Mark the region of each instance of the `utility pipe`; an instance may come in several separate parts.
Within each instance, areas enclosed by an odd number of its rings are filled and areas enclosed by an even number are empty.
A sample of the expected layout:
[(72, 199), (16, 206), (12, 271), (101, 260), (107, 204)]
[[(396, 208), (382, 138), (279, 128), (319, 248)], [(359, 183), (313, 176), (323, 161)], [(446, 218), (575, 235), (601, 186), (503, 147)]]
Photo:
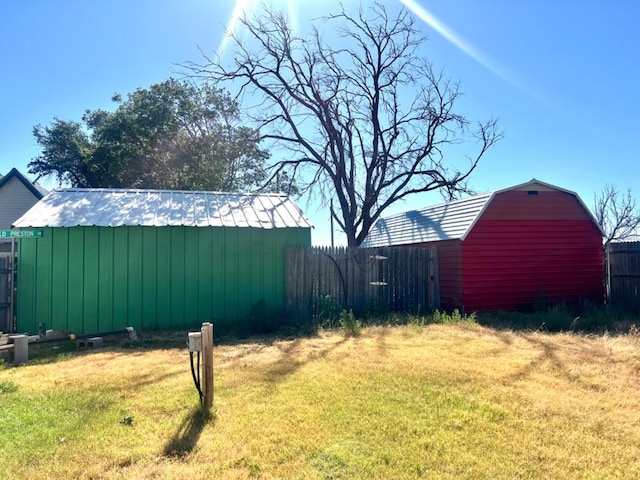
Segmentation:
[(137, 335), (133, 327), (127, 327), (126, 329), (104, 332), (89, 334), (85, 334), (79, 335), (71, 334), (65, 335), (61, 337), (49, 338), (36, 338), (28, 343), (35, 344), (50, 343), (69, 340), (74, 341), (72, 340), (96, 337), (100, 337), (116, 335), (128, 334), (131, 340), (137, 340)]

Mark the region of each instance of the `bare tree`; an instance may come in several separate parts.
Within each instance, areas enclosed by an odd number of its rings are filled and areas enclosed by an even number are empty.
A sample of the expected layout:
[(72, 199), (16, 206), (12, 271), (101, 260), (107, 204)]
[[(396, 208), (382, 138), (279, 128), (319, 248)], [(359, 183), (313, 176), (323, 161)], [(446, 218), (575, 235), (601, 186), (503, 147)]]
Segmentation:
[(596, 219), (605, 235), (605, 247), (611, 242), (624, 240), (637, 235), (640, 224), (640, 211), (636, 206), (636, 202), (631, 193), (630, 189), (627, 190), (626, 195), (621, 194), (615, 186), (611, 185), (605, 185), (599, 195), (594, 193), (594, 210)]
[[(361, 7), (353, 17), (344, 10), (319, 20), (306, 38), (296, 37), (283, 14), (266, 8), (263, 13), (241, 19), (244, 37), (236, 33), (231, 38), (233, 62), (225, 65), (221, 59), (206, 58), (206, 65), (189, 64), (195, 75), (205, 75), (237, 87), (243, 110), (249, 112), (262, 137), (276, 142), (286, 153), (271, 169), (271, 179), (284, 171), (294, 178), (303, 189), (322, 196), (323, 200), (336, 199), (337, 209), (330, 214), (345, 233), (349, 246), (358, 246), (366, 237), (372, 225), (389, 206), (412, 194), (436, 190), (451, 198), (468, 191), (467, 180), (484, 154), (502, 135), (497, 129), (495, 120), (478, 123), (476, 128), (462, 115), (454, 111), (454, 104), (461, 95), (458, 84), (448, 80), (422, 56), (425, 39), (416, 28), (414, 16), (404, 7), (396, 16), (389, 15), (384, 5), (379, 3), (365, 11)], [(476, 143), (474, 155), (445, 162), (446, 148), (471, 139)], [(332, 27), (337, 35), (328, 43), (319, 27)]]

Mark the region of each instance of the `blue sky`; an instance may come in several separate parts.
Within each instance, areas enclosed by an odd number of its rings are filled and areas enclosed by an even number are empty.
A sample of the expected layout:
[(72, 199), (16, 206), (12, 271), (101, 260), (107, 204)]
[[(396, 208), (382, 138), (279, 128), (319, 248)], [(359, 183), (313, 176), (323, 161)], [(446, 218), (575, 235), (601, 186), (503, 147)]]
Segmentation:
[[(385, 0), (392, 9), (403, 3), (415, 9), (429, 41), (423, 45), (424, 54), (451, 79), (460, 82), (465, 95), (459, 102), (460, 111), (473, 121), (497, 117), (506, 137), (485, 155), (471, 179), (471, 186), (479, 192), (503, 188), (535, 178), (577, 192), (590, 207), (594, 196), (605, 184), (615, 184), (622, 190), (629, 188), (640, 199), (640, 31), (636, 24), (640, 14), (640, 1), (538, 0), (534, 2), (503, 0)], [(0, 172), (7, 173), (13, 166), (27, 174), (27, 163), (39, 153), (32, 132), (33, 125), (50, 123), (54, 117), (78, 121), (85, 109), (114, 108), (110, 100), (114, 92), (125, 94), (178, 75), (176, 64), (202, 60), (199, 48), (210, 54), (220, 47), (235, 4), (230, 0), (112, 0), (106, 3), (75, 0), (25, 0), (4, 3), (0, 24), (0, 42), (2, 107), (0, 115)], [(299, 28), (338, 6), (333, 0), (272, 0), (276, 6), (292, 12)], [(328, 212), (302, 199), (299, 203), (316, 227), (312, 237), (316, 245), (329, 243)], [(441, 202), (439, 195), (421, 194), (393, 207), (388, 214)], [(356, 5), (355, 0), (345, 0), (346, 9)]]

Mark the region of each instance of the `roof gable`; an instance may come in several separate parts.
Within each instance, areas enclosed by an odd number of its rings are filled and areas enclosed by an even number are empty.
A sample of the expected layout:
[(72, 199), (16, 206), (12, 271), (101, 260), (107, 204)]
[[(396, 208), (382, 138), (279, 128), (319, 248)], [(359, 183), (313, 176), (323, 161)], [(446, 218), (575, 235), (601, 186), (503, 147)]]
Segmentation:
[(559, 191), (573, 195), (599, 230), (601, 230), (592, 214), (576, 193), (532, 178), (531, 181), (518, 185), (495, 191), (468, 197), (463, 199), (402, 213), (379, 219), (373, 226), (361, 247), (372, 247), (394, 245), (405, 245), (447, 240), (464, 240), (496, 195), (504, 192), (516, 190), (523, 191)]
[(0, 179), (0, 189), (10, 182), (10, 180), (14, 178), (21, 182), (39, 201), (45, 195), (49, 192), (45, 189), (36, 182), (32, 182), (28, 179), (15, 168), (12, 168), (10, 172), (5, 176)]
[(59, 189), (52, 191), (14, 223), (14, 227), (22, 227), (131, 226), (186, 226), (209, 227), (252, 227), (265, 229), (295, 227), (311, 228), (311, 224), (294, 202), (283, 194), (240, 194), (209, 192), (117, 189)]

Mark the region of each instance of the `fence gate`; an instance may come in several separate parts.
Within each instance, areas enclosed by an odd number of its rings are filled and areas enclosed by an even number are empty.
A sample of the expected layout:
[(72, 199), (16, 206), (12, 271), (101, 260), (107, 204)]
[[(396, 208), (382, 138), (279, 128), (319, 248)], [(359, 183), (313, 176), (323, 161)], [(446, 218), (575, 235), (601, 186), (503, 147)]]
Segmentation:
[(16, 277), (15, 266), (15, 253), (13, 252), (0, 252), (0, 332), (11, 333), (15, 332), (15, 301), (14, 286)]

